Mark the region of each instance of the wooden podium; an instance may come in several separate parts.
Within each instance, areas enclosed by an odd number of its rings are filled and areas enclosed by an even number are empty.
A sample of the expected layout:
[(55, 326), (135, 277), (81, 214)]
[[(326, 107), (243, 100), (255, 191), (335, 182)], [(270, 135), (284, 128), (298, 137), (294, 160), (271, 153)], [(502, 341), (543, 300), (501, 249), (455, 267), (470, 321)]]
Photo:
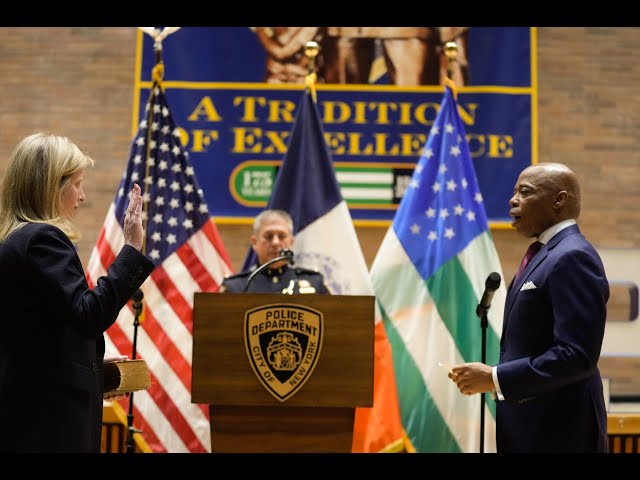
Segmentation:
[(192, 403), (209, 404), (212, 452), (286, 453), (291, 452), (351, 452), (355, 407), (372, 407), (373, 397), (374, 330), (374, 296), (307, 294), (303, 295), (210, 293), (201, 292), (194, 294), (192, 380)]

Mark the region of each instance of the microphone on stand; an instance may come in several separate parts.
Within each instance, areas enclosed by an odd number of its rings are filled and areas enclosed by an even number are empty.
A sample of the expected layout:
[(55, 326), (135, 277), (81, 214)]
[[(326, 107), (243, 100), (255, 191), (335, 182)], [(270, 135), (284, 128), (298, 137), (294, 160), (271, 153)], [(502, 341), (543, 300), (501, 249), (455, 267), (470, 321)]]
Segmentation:
[(244, 292), (247, 292), (251, 283), (256, 276), (267, 268), (271, 265), (280, 261), (285, 260), (291, 265), (294, 265), (295, 262), (294, 257), (294, 253), (289, 249), (285, 248), (280, 251), (280, 256), (274, 258), (268, 261), (261, 265), (250, 275), (244, 288)]
[(283, 256), (287, 257), (287, 259), (290, 265), (295, 265), (294, 254), (292, 250), (286, 248), (281, 250), (280, 255)]
[[(143, 309), (143, 292), (139, 287), (132, 297), (132, 307), (134, 311), (134, 329), (132, 345), (132, 352), (131, 359), (135, 361), (137, 354), (137, 344), (138, 328), (140, 324), (139, 320)], [(134, 396), (133, 391), (129, 395), (129, 408), (127, 416), (127, 429), (126, 452), (129, 453), (135, 453), (135, 449), (134, 434), (142, 431), (135, 429), (133, 424), (134, 418), (133, 408)]]
[[(500, 286), (501, 280), (501, 276), (496, 272), (491, 272), (487, 278), (485, 284), (485, 290), (476, 310), (477, 315), (480, 319), (482, 337), (481, 352), (481, 362), (486, 364), (486, 332), (488, 325), (488, 319), (487, 317), (493, 296)], [(485, 393), (483, 392), (480, 397), (480, 453), (484, 453), (485, 398)]]
[(137, 317), (141, 316), (143, 306), (142, 302), (143, 298), (143, 293), (141, 289), (137, 289), (137, 291), (133, 294), (132, 299), (132, 307)]
[(501, 280), (501, 276), (496, 272), (492, 272), (487, 278), (485, 284), (485, 290), (481, 299), (480, 303), (478, 304), (476, 312), (479, 317), (486, 313), (490, 307), (493, 296), (500, 286)]

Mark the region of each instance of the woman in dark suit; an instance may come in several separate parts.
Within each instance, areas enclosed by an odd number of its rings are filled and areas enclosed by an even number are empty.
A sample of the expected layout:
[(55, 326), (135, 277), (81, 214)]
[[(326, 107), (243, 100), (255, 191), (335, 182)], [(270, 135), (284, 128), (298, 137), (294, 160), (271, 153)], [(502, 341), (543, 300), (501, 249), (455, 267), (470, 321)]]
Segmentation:
[(564, 165), (555, 163), (541, 163), (527, 168), (520, 174), (510, 202), (513, 227), (523, 236), (536, 238), (537, 253), (520, 270), (509, 286), (505, 305), (499, 364), (493, 367), (479, 363), (469, 363), (453, 367), (449, 375), (463, 394), (494, 392), (496, 397), (496, 443), (498, 452), (607, 452), (607, 416), (600, 373), (597, 367), (604, 336), (609, 288), (603, 264), (596, 250), (582, 234), (576, 222), (580, 212), (580, 187), (574, 172)]
[(124, 245), (103, 277), (99, 278), (94, 289), (89, 288), (82, 265), (73, 243), (79, 236), (71, 222), (85, 198), (82, 183), (86, 169), (93, 167), (93, 161), (68, 139), (60, 136), (38, 133), (25, 138), (17, 145), (10, 158), (3, 180), (0, 196), (0, 404), (0, 452), (100, 452), (103, 393), (104, 332), (116, 319), (120, 311), (155, 267), (141, 252), (144, 234), (141, 217), (142, 199), (139, 185), (134, 186), (124, 224)]

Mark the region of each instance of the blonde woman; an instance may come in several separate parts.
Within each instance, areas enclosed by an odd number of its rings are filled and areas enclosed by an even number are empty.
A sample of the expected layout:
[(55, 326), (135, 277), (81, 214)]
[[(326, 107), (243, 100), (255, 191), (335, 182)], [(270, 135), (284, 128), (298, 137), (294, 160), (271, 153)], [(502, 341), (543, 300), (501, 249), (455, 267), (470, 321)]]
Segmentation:
[(73, 225), (73, 219), (86, 198), (82, 184), (86, 170), (93, 166), (93, 161), (68, 139), (62, 136), (37, 133), (21, 140), (12, 153), (3, 179), (0, 196), (0, 292), (1, 318), (0, 351), (0, 452), (100, 452), (103, 392), (103, 361), (105, 346), (103, 333), (116, 320), (118, 313), (155, 267), (141, 252), (144, 234), (141, 217), (142, 199), (139, 185), (134, 185), (124, 223), (124, 244), (105, 276), (99, 278), (95, 287), (90, 289), (73, 243), (79, 236)]

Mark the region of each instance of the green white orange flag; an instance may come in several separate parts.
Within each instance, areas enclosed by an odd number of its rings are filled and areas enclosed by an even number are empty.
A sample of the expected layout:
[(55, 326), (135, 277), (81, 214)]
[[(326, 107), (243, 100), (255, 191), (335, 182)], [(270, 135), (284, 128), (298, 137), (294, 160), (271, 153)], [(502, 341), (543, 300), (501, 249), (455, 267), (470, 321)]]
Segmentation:
[[(481, 422), (481, 395), (462, 396), (439, 363), (455, 364), (482, 360), (482, 330), (476, 310), (489, 274), (496, 271), (502, 278), (502, 270), (489, 228), (482, 198), (455, 97), (451, 89), (446, 87), (439, 111), (408, 188), (370, 269), (370, 274), (382, 323), (391, 346), (401, 416), (409, 452), (480, 452), (481, 423), (484, 427), (483, 452), (495, 452), (495, 404), (490, 395), (485, 395), (485, 416)], [(486, 331), (486, 363), (496, 364), (499, 354), (499, 342), (506, 289), (503, 281), (492, 301)]]

